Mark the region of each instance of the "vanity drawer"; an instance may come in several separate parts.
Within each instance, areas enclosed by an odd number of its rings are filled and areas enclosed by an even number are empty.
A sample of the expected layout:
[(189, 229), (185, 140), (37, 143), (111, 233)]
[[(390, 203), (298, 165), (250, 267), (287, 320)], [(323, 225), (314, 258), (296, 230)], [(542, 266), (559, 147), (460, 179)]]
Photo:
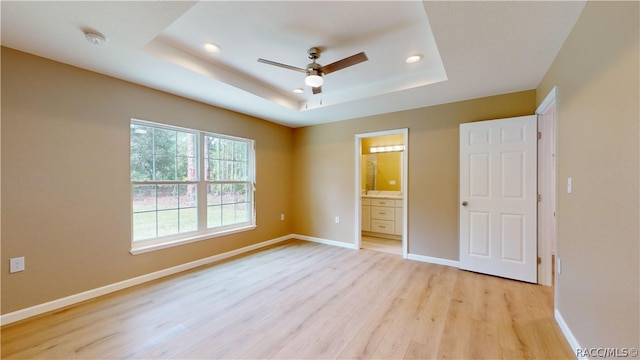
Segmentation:
[(371, 205), (374, 206), (382, 206), (393, 207), (394, 205), (394, 200), (390, 199), (371, 199)]
[(395, 209), (391, 208), (383, 207), (379, 207), (373, 206), (371, 210), (371, 217), (372, 219), (383, 220), (387, 220), (394, 221), (395, 219)]
[(381, 233), (394, 234), (395, 228), (395, 226), (394, 221), (388, 220), (379, 220), (375, 219), (377, 220), (372, 220), (371, 225), (371, 231), (374, 232)]

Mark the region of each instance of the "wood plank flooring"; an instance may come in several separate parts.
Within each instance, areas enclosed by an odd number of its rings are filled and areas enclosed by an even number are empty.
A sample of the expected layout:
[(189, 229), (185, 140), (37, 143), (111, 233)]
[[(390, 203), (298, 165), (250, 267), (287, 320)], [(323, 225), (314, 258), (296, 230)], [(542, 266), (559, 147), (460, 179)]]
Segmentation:
[(509, 358), (549, 359), (576, 358), (553, 318), (551, 288), (471, 273), (448, 267), (406, 260), (396, 255), (364, 249), (359, 251), (294, 240), (205, 267), (195, 269), (3, 327), (1, 331), (2, 359), (9, 359), (282, 359), (341, 359), (364, 358), (389, 359), (486, 359)]
[(361, 248), (385, 252), (402, 256), (402, 240), (394, 240), (376, 237), (364, 236), (364, 234), (361, 238)]

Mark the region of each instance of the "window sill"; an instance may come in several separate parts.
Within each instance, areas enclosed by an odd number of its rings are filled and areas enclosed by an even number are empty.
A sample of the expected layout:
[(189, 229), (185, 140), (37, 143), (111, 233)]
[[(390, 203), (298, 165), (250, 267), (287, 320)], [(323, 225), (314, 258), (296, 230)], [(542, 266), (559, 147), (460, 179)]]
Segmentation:
[(256, 228), (256, 225), (249, 225), (243, 227), (207, 234), (200, 235), (192, 237), (169, 241), (161, 243), (143, 246), (132, 246), (130, 252), (132, 255), (136, 255), (154, 251), (173, 247), (190, 243), (214, 238), (222, 236), (230, 235), (236, 233), (252, 230)]

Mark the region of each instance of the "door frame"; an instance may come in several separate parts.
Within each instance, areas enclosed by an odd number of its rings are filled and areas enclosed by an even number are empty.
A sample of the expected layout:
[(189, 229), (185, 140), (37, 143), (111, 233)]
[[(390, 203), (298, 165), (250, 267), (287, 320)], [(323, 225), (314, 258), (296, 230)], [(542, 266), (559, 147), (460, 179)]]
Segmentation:
[(355, 232), (354, 236), (356, 249), (360, 249), (362, 241), (361, 227), (362, 227), (361, 219), (362, 179), (361, 173), (362, 161), (362, 139), (367, 138), (389, 135), (402, 134), (403, 136), (404, 150), (402, 158), (402, 174), (401, 187), (403, 195), (402, 253), (403, 258), (408, 258), (408, 198), (409, 194), (408, 181), (408, 169), (409, 147), (408, 128), (394, 129), (374, 132), (355, 134), (355, 217)]
[[(538, 192), (542, 198), (538, 205), (538, 252), (541, 262), (538, 268), (538, 283), (542, 285), (553, 286), (553, 256), (557, 247), (557, 212), (556, 208), (557, 200), (557, 104), (556, 96), (557, 88), (554, 86), (536, 110), (538, 117), (538, 131), (542, 133), (542, 141), (538, 143), (539, 151), (546, 155), (555, 155), (556, 161), (550, 160), (543, 156), (538, 156)], [(551, 237), (544, 236), (545, 233), (553, 233)], [(554, 117), (545, 116), (553, 111)], [(552, 203), (543, 203), (549, 199)]]

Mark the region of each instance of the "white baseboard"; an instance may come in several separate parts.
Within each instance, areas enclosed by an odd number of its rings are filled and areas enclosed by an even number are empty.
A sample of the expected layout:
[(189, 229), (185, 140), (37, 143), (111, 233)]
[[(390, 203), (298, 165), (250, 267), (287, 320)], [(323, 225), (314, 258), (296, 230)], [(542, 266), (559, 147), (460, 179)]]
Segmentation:
[(558, 309), (554, 309), (554, 315), (555, 319), (567, 341), (568, 341), (570, 346), (576, 355), (577, 359), (589, 359), (588, 357), (584, 356), (577, 357), (577, 350), (582, 348), (573, 334), (568, 325), (564, 320)]
[(347, 243), (339, 241), (332, 240), (314, 237), (296, 234), (292, 234), (290, 238), (294, 238), (307, 241), (319, 243), (328, 245), (342, 247), (352, 249), (357, 249), (355, 244), (351, 243)]
[(278, 243), (287, 240), (292, 239), (294, 235), (288, 235), (262, 242), (220, 254), (215, 255), (155, 272), (122, 281), (62, 298), (9, 313), (0, 316), (0, 325), (5, 325), (28, 318), (94, 298), (160, 278), (225, 259), (234, 256)]
[(407, 259), (412, 260), (441, 265), (459, 268), (459, 261), (453, 260), (434, 257), (420, 255), (412, 254), (408, 254)]

